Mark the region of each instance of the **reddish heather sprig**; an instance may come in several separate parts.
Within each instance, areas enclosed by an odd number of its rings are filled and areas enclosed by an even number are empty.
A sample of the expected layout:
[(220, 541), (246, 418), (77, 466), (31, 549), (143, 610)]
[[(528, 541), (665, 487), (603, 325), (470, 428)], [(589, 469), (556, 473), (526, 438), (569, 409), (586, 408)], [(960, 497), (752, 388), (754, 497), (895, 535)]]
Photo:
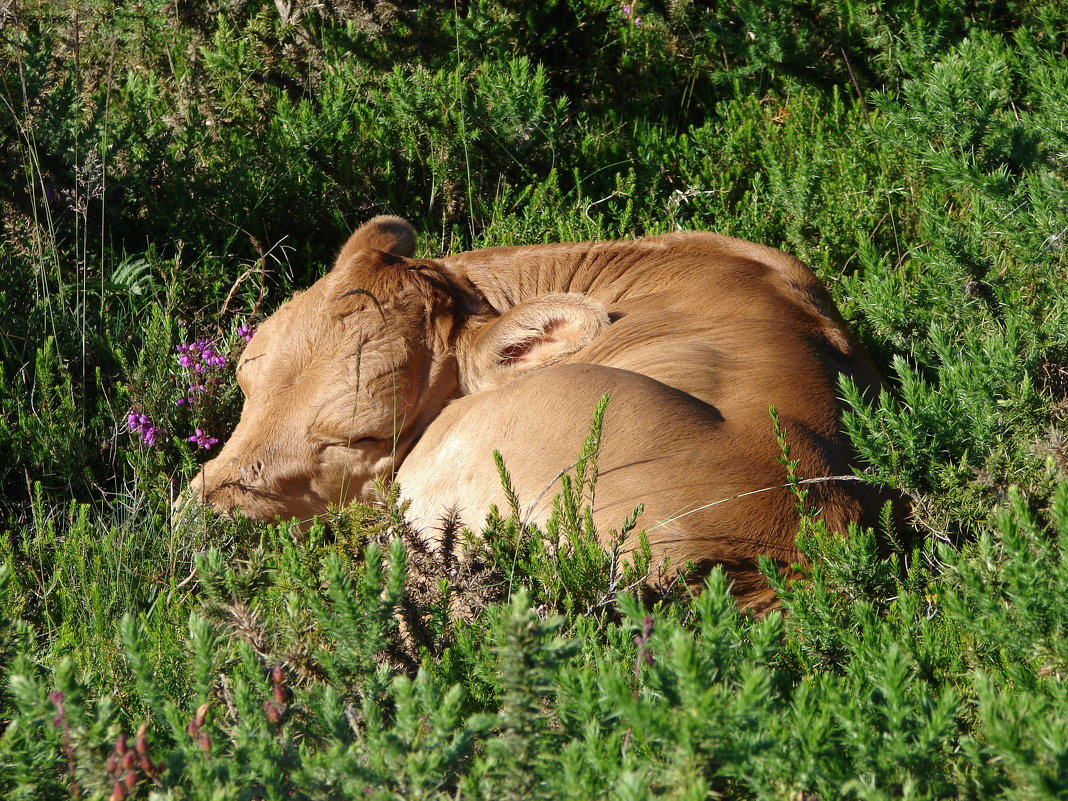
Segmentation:
[(648, 666), (652, 666), (654, 662), (652, 653), (647, 646), (653, 630), (655, 621), (653, 617), (647, 615), (643, 620), (641, 633), (634, 636), (632, 640), (638, 647), (634, 668), (635, 682), (635, 694), (637, 694), (637, 683), (640, 679), (641, 671), (643, 663)]
[(163, 786), (158, 774), (163, 770), (164, 762), (153, 763), (149, 756), (149, 747), (147, 739), (148, 724), (143, 722), (136, 734), (134, 748), (129, 748), (125, 734), (120, 733), (107, 763), (107, 772), (113, 788), (109, 801), (124, 801), (132, 795), (142, 777), (158, 786)]
[(209, 753), (211, 748), (211, 742), (210, 738), (204, 730), (209, 704), (206, 703), (199, 707), (193, 718), (190, 720), (186, 730), (189, 735), (197, 744), (203, 753)]
[(272, 698), (265, 701), (263, 707), (269, 722), (280, 728), (289, 709), (288, 702), (291, 696), (291, 692), (285, 684), (285, 671), (281, 665), (275, 665), (271, 670)]
[(76, 799), (81, 797), (81, 791), (77, 781), (74, 754), (69, 723), (66, 710), (64, 695), (61, 691), (54, 691), (49, 694), (49, 698), (57, 709), (57, 714), (53, 720), (53, 726), (62, 730), (63, 736), (63, 748), (67, 761), (68, 773), (72, 798)]

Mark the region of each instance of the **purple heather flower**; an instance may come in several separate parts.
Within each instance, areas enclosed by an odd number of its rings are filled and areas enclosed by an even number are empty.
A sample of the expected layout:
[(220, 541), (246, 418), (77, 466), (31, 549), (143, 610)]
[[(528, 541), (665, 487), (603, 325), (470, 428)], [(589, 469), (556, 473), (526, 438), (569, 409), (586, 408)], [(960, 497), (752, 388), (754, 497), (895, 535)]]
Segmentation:
[(250, 341), (255, 333), (256, 329), (247, 323), (243, 323), (237, 330), (237, 335), (241, 337), (246, 343)]
[(182, 368), (198, 373), (204, 372), (208, 368), (222, 367), (228, 362), (225, 354), (218, 351), (212, 341), (208, 339), (203, 339), (177, 346), (176, 350), (178, 355), (177, 360)]
[(136, 433), (146, 445), (151, 446), (155, 443), (158, 434), (158, 430), (152, 423), (150, 419), (147, 415), (132, 411), (128, 414), (127, 423), (129, 428), (132, 433)]
[(208, 435), (200, 428), (195, 429), (194, 435), (189, 437), (188, 441), (196, 443), (198, 447), (209, 451), (211, 447), (218, 442), (218, 439)]

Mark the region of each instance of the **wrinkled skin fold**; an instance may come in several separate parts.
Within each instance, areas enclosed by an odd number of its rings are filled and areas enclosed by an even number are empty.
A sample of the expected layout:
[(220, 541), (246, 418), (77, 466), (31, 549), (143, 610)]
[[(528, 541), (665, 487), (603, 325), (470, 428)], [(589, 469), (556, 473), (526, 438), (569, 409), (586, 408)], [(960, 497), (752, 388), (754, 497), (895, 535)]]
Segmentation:
[[(535, 501), (547, 480), (576, 456), (598, 397), (611, 392), (595, 521), (617, 527), (639, 500), (647, 504), (639, 526), (649, 529), (655, 556), (729, 568), (741, 602), (755, 602), (762, 591), (754, 569), (756, 555), (767, 554), (784, 566), (796, 560), (797, 515), (788, 491), (768, 491), (727, 503), (712, 502), (785, 482), (768, 410), (777, 407), (803, 477), (848, 475), (854, 455), (840, 425), (839, 377), (845, 375), (871, 395), (882, 382), (868, 355), (846, 329), (827, 292), (804, 265), (781, 251), (710, 233), (679, 233), (634, 240), (482, 249), (440, 259), (415, 259), (415, 232), (399, 217), (377, 217), (358, 229), (343, 247), (331, 271), (307, 290), (296, 295), (260, 326), (236, 368), (245, 403), (240, 422), (222, 450), (190, 484), (197, 498), (221, 511), (239, 510), (253, 519), (310, 518), (330, 506), (368, 498), (375, 478), (398, 475), (415, 523), (432, 538), (436, 515), (455, 506), (473, 526), (500, 489), (487, 450), (502, 449), (531, 508), (531, 522), (545, 521), (548, 507)], [(833, 528), (844, 529), (848, 521), (874, 522), (882, 499), (856, 481), (813, 485), (814, 499)]]

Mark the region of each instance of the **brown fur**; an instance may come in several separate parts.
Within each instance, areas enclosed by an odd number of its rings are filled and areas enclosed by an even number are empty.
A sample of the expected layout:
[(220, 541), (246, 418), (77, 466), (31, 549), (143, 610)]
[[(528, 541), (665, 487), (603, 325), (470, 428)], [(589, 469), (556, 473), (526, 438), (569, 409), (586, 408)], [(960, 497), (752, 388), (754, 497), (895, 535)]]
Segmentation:
[[(493, 401), (459, 402), (445, 416), (461, 428), (476, 420), (502, 448), (515, 435), (526, 445), (522, 460), (540, 471), (539, 453), (561, 453), (572, 434), (584, 430), (602, 379), (622, 393), (609, 412), (619, 441), (650, 446), (648, 465), (667, 459), (671, 470), (643, 466), (636, 446), (618, 456), (627, 463), (628, 486), (665, 502), (659, 514), (668, 515), (682, 476), (692, 477), (694, 502), (707, 502), (782, 482), (767, 407), (777, 406), (805, 477), (848, 473), (853, 455), (840, 427), (837, 376), (847, 374), (866, 392), (876, 391), (881, 381), (866, 353), (845, 329), (828, 294), (803, 264), (780, 251), (710, 233), (682, 233), (629, 241), (484, 249), (438, 260), (413, 259), (415, 233), (399, 218), (376, 218), (353, 233), (329, 274), (287, 303), (260, 327), (237, 367), (247, 398), (241, 421), (219, 456), (205, 466), (193, 485), (207, 503), (267, 520), (277, 515), (309, 518), (329, 505), (368, 497), (372, 480), (395, 471), (446, 406), (467, 388), (500, 385), (512, 360), (480, 355), (488, 325), (507, 322), (509, 311), (560, 293), (585, 297), (613, 322), (544, 350), (561, 364), (529, 373), (493, 391), (515, 421), (507, 425), (485, 411)], [(757, 553), (769, 553), (782, 562), (795, 558), (791, 539), (797, 518), (785, 494), (769, 492), (715, 507), (715, 516), (691, 514), (682, 529), (663, 527), (660, 556), (748, 566)], [(817, 485), (825, 513), (836, 527), (859, 517), (870, 520), (876, 501), (855, 484)], [(446, 474), (471, 469), (462, 453), (453, 459), (420, 443), (420, 459)], [(649, 432), (660, 419), (671, 435), (662, 452)], [(566, 365), (596, 365), (573, 387)], [(605, 501), (603, 514), (625, 516), (629, 494), (617, 509)], [(550, 340), (551, 327), (533, 326), (533, 339)], [(464, 408), (478, 409), (470, 419), (458, 416)], [(493, 489), (481, 486), (475, 504)]]
[[(604, 393), (611, 395), (602, 430), (593, 518), (600, 532), (618, 529), (639, 504), (645, 505), (637, 527), (646, 530), (653, 553), (671, 563), (666, 576), (691, 561), (701, 577), (715, 564), (724, 565), (745, 605), (763, 607), (772, 600), (756, 567), (758, 555), (768, 555), (784, 570), (799, 558), (793, 543), (800, 523), (778, 454), (770, 420), (764, 431), (740, 430), (710, 405), (640, 374), (615, 368), (581, 364), (563, 364), (521, 374), (499, 388), (455, 400), (431, 424), (399, 470), (397, 478), (409, 504), (408, 519), (430, 538), (446, 517), (476, 529), (493, 503), (505, 511), (509, 506), (492, 455), (500, 450), (518, 495), (524, 523), (546, 524), (564, 472), (572, 473), (583, 442), (589, 433), (594, 407)], [(810, 503), (823, 509), (828, 523), (839, 530), (865, 514), (848, 481), (810, 485)], [(810, 431), (790, 430), (791, 445), (805, 454), (800, 470), (806, 475), (828, 475), (833, 469), (812, 445)], [(627, 550), (638, 544), (633, 536)]]

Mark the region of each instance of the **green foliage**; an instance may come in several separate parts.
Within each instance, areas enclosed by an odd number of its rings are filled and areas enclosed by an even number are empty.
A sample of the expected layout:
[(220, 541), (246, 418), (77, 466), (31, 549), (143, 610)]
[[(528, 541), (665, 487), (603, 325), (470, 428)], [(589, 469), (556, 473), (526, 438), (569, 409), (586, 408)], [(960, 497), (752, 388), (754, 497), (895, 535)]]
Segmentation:
[[(493, 0), (399, 6), (387, 2), (26, 0), (0, 9), (0, 666), (0, 794), (7, 798), (388, 798), (1060, 798), (1068, 791), (1066, 715), (1068, 306), (1064, 289), (1068, 228), (1068, 15), (1063, 2), (916, 2)], [(888, 380), (878, 399), (840, 388), (863, 479), (900, 491), (910, 502), (915, 536), (902, 548), (890, 526), (834, 537), (810, 511), (783, 426), (772, 420), (802, 516), (800, 580), (769, 573), (783, 607), (759, 620), (738, 612), (718, 571), (692, 599), (679, 584), (658, 600), (642, 588), (650, 569), (649, 549), (632, 518), (599, 538), (587, 511), (594, 498), (602, 405), (545, 530), (527, 524), (517, 502), (491, 512), (483, 532), (449, 531), (439, 553), (412, 535), (387, 490), (378, 505), (337, 510), (300, 538), (287, 526), (171, 517), (170, 506), (202, 454), (188, 438), (195, 427), (221, 438), (237, 417), (238, 390), (223, 370), (192, 406), (176, 347), (206, 339), (232, 361), (243, 343), (238, 331), (318, 276), (355, 224), (381, 211), (411, 218), (427, 256), (475, 247), (710, 229), (794, 251), (817, 271)], [(152, 446), (128, 427), (131, 410), (151, 420)]]
[[(640, 505), (616, 530), (599, 535), (591, 516), (596, 494), (597, 466), (603, 420), (611, 397), (605, 394), (592, 411), (591, 429), (570, 469), (555, 477), (560, 483), (559, 491), (555, 489), (556, 480), (545, 492), (554, 491), (552, 511), (544, 529), (527, 521), (511, 483), (510, 475), (499, 453), (494, 454), (505, 495), (509, 502), (508, 517), (503, 517), (497, 509), (491, 510), (477, 548), (485, 551), (482, 558), (497, 570), (511, 591), (521, 584), (527, 585), (535, 594), (538, 602), (561, 611), (603, 616), (621, 589), (632, 590), (652, 579), (650, 547), (643, 531), (634, 531), (642, 509)], [(664, 572), (669, 575), (674, 572), (674, 566), (664, 566)]]
[[(203, 606), (189, 617), (179, 659), (187, 681), (175, 687), (159, 682), (148, 628), (127, 615), (119, 627), (127, 674), (122, 701), (96, 692), (68, 658), (50, 671), (19, 656), (10, 667), (11, 720), (0, 742), (0, 783), (8, 797), (61, 795), (76, 785), (87, 793), (104, 793), (117, 773), (108, 758), (128, 745), (141, 719), (144, 762), (134, 769), (136, 787), (189, 797), (230, 796), (250, 787), (263, 797), (342, 798), (398, 794), (406, 797), (581, 798), (596, 792), (622, 798), (662, 795), (778, 798), (786, 795), (939, 798), (955, 795), (1055, 798), (1064, 792), (1064, 609), (1033, 600), (1064, 597), (1068, 584), (1064, 547), (1068, 485), (1060, 485), (1051, 537), (1039, 537), (1037, 516), (1018, 501), (1002, 510), (986, 539), (953, 554), (942, 576), (912, 572), (904, 584), (895, 560), (879, 560), (871, 536), (837, 540), (823, 531), (809, 578), (779, 587), (784, 610), (757, 619), (737, 611), (722, 572), (715, 571), (691, 602), (650, 610), (631, 594), (619, 596), (619, 621), (588, 627), (582, 614), (542, 617), (525, 590), (457, 625), (483, 633), (487, 650), (448, 646), (440, 659), (467, 662), (448, 682), (427, 665), (402, 669), (390, 660), (405, 647), (394, 611), (405, 595), (405, 553), (399, 542), (391, 546), (388, 568), (378, 545), (368, 545), (360, 559), (343, 559), (314, 532), (300, 544), (284, 528), (265, 530), (268, 538), (243, 567), (228, 567), (214, 550), (199, 561)], [(819, 647), (819, 632), (835, 631), (837, 648)]]

